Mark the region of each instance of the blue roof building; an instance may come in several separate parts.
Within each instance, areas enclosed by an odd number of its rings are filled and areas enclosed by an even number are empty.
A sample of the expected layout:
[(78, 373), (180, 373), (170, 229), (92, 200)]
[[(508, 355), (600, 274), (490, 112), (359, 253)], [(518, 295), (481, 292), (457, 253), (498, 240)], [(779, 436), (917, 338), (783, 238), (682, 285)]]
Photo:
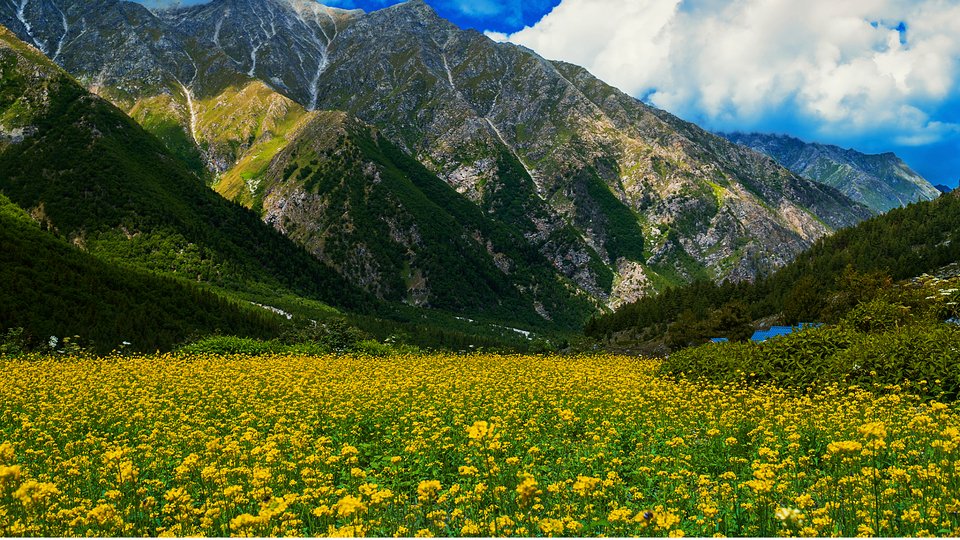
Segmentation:
[(754, 342), (764, 342), (772, 338), (792, 334), (793, 332), (811, 328), (816, 328), (822, 326), (822, 323), (801, 323), (795, 327), (787, 326), (774, 326), (766, 330), (757, 330), (750, 339)]

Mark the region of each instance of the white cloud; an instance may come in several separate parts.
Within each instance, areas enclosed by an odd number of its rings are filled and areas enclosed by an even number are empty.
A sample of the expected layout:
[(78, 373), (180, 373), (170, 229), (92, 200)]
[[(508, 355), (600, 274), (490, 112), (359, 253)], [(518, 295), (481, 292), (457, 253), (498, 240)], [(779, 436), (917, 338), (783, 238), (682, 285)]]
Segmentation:
[(805, 125), (818, 134), (866, 134), (889, 129), (899, 145), (928, 144), (959, 133), (957, 125), (935, 120), (937, 106), (954, 96), (960, 84), (960, 0), (562, 0), (561, 4), (534, 26), (510, 35), (488, 35), (532, 48), (543, 56), (583, 65), (602, 79), (635, 96), (646, 96), (653, 104), (716, 129), (769, 129), (773, 121)]

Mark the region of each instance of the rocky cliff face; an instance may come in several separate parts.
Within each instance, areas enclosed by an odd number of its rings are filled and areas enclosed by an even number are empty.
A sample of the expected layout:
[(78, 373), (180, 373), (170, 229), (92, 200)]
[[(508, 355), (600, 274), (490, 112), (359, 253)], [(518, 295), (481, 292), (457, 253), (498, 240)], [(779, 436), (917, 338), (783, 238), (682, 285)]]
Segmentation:
[[(368, 14), (330, 9), (305, 0), (215, 0), (207, 5), (155, 14), (134, 5), (118, 3), (103, 7), (99, 20), (118, 22), (119, 13), (135, 13), (149, 30), (133, 38), (121, 24), (108, 55), (99, 45), (99, 65), (84, 61), (86, 52), (74, 51), (69, 32), (57, 60), (82, 80), (105, 88), (102, 93), (145, 116), (179, 121), (181, 146), (199, 148), (207, 166), (221, 174), (220, 191), (250, 205), (266, 203), (280, 157), (310, 110), (339, 110), (369, 126), (418, 161), (487, 216), (551, 263), (556, 279), (569, 282), (605, 304), (619, 305), (667, 285), (702, 278), (744, 280), (785, 263), (820, 236), (869, 216), (869, 211), (830, 187), (796, 176), (765, 156), (729, 142), (617, 91), (577, 66), (547, 60), (524, 48), (494, 42), (474, 31), (461, 31), (417, 0)], [(282, 93), (288, 120), (248, 129), (244, 141), (235, 136), (244, 114), (220, 114), (227, 110), (264, 111), (244, 104), (250, 84), (261, 85), (255, 95)], [(42, 14), (64, 11), (67, 21), (94, 16), (77, 0), (31, 0), (23, 15), (33, 32), (55, 35), (57, 18)], [(0, 5), (0, 20), (25, 36), (18, 9)], [(329, 208), (318, 204), (299, 218), (303, 223), (328, 221)], [(351, 276), (358, 261), (330, 261)], [(405, 265), (395, 261), (387, 273), (404, 276)], [(205, 117), (221, 119), (216, 129), (204, 128)], [(267, 203), (261, 210), (283, 231)], [(319, 257), (329, 257), (319, 245), (313, 247)], [(92, 28), (106, 28), (106, 23), (87, 23)]]
[(852, 199), (865, 205), (879, 213), (922, 200), (932, 200), (940, 195), (939, 191), (893, 153), (870, 155), (850, 149), (844, 149), (834, 146), (805, 142), (789, 136), (753, 133), (749, 134), (734, 133), (722, 135), (731, 141), (768, 155), (785, 167), (797, 174), (836, 188)]
[(419, 306), (511, 317), (515, 320), (546, 318), (564, 326), (574, 326), (596, 306), (568, 280), (558, 280), (550, 262), (530, 247), (516, 230), (495, 221), (375, 130), (342, 112), (317, 112), (303, 125), (263, 171), (253, 204), (270, 224), (338, 270), (342, 275), (383, 299)]

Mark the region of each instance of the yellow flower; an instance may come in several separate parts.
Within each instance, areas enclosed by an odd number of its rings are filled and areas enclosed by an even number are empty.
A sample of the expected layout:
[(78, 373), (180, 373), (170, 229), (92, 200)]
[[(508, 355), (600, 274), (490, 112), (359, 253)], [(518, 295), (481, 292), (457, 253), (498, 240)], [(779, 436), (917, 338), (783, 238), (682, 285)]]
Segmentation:
[(333, 507), (339, 517), (348, 517), (358, 513), (366, 512), (367, 508), (361, 501), (361, 500), (351, 495), (347, 495), (340, 499)]
[(494, 429), (492, 425), (485, 421), (477, 421), (466, 428), (468, 438), (476, 440), (485, 438), (491, 436)]
[(461, 529), (460, 534), (464, 536), (476, 536), (481, 534), (481, 529), (477, 524), (470, 520), (466, 520), (462, 528)]
[(858, 431), (865, 436), (869, 438), (884, 439), (887, 435), (886, 428), (884, 422), (875, 422), (871, 423), (868, 423), (858, 428)]
[(800, 510), (794, 508), (780, 507), (775, 513), (775, 517), (780, 521), (791, 526), (797, 526), (802, 524), (802, 514)]
[(417, 491), (421, 501), (428, 501), (434, 498), (441, 489), (442, 487), (440, 482), (436, 480), (427, 480), (419, 483)]
[(8, 466), (0, 465), (0, 485), (12, 484), (19, 480), (21, 475), (21, 466), (17, 465)]
[(13, 462), (15, 455), (14, 450), (12, 444), (8, 442), (3, 442), (5, 443), (0, 444), (0, 465), (8, 464)]
[(527, 504), (528, 501), (542, 492), (538, 489), (538, 484), (534, 477), (530, 475), (524, 475), (523, 479), (517, 487), (516, 490), (522, 504)]
[(103, 526), (107, 524), (118, 520), (118, 516), (115, 507), (109, 504), (101, 504), (90, 511), (87, 515), (88, 521), (97, 523), (98, 525)]
[(564, 522), (558, 519), (549, 518), (545, 518), (540, 520), (538, 525), (541, 532), (542, 532), (548, 536), (554, 536), (563, 535), (565, 531), (565, 526)]
[(388, 489), (382, 489), (374, 493), (370, 496), (370, 500), (371, 504), (380, 504), (384, 502), (393, 498), (393, 492)]
[(37, 482), (33, 480), (28, 480), (19, 487), (13, 494), (14, 498), (20, 501), (23, 506), (27, 507), (31, 507), (50, 498), (60, 494), (60, 492), (53, 483), (45, 482)]
[(829, 443), (827, 449), (828, 455), (832, 455), (844, 453), (852, 453), (859, 452), (863, 447), (861, 443), (854, 441), (844, 440), (846, 441), (833, 442)]
[(117, 483), (123, 483), (135, 481), (140, 471), (135, 467), (131, 461), (125, 461), (119, 465), (117, 475)]
[(594, 489), (598, 486), (601, 480), (598, 478), (580, 475), (573, 484), (572, 488), (575, 493), (581, 496), (586, 496), (592, 493)]
[(364, 537), (366, 534), (366, 528), (361, 524), (355, 524), (357, 523), (338, 528), (330, 525), (327, 532), (327, 537), (338, 538), (355, 538)]
[(675, 513), (666, 511), (658, 508), (656, 512), (653, 513), (653, 520), (657, 528), (661, 530), (667, 530), (680, 523), (680, 518)]

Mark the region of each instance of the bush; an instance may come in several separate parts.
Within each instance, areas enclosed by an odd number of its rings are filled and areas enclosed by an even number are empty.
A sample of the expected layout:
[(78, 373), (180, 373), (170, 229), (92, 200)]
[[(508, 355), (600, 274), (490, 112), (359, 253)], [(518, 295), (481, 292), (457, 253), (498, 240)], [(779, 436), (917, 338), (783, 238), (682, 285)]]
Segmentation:
[(864, 314), (878, 315), (869, 322), (863, 322), (859, 327), (872, 329), (872, 333), (858, 331), (852, 320), (841, 326), (807, 330), (761, 343), (735, 343), (711, 344), (682, 350), (671, 355), (661, 365), (661, 374), (682, 375), (691, 378), (702, 378), (721, 383), (742, 380), (754, 383), (768, 383), (797, 388), (827, 383), (859, 385), (864, 387), (898, 385), (910, 382), (917, 394), (930, 398), (960, 399), (960, 328), (940, 323), (915, 323), (901, 326), (898, 305), (872, 302), (862, 305)]
[(725, 343), (710, 344), (680, 350), (669, 355), (663, 362), (660, 369), (661, 374), (684, 375), (691, 378), (703, 378), (715, 381), (731, 381), (755, 374), (757, 369), (762, 367), (761, 350), (752, 343), (742, 343), (731, 342)]
[(275, 341), (263, 341), (250, 338), (231, 336), (214, 336), (201, 339), (177, 349), (179, 353), (193, 355), (209, 354), (220, 355), (226, 355), (235, 354), (256, 356), (254, 355), (275, 354), (283, 351), (283, 346)]
[(845, 382), (867, 386), (872, 384), (895, 385), (908, 381), (919, 384), (918, 393), (937, 398), (941, 392), (949, 399), (957, 399), (960, 395), (960, 328), (950, 325), (934, 323), (910, 326), (899, 331), (892, 331), (880, 334), (863, 336), (856, 346), (845, 351), (834, 359), (835, 371), (845, 376)]
[(772, 382), (795, 386), (805, 386), (825, 377), (831, 358), (837, 353), (850, 347), (856, 341), (851, 331), (840, 328), (807, 329), (790, 335), (779, 337), (765, 343), (729, 343), (709, 344), (676, 352), (669, 356), (661, 366), (661, 372), (674, 374), (685, 373), (688, 377), (701, 378), (722, 382), (746, 379), (756, 382)]
[(910, 319), (910, 309), (900, 304), (892, 303), (884, 299), (878, 298), (855, 306), (842, 320), (842, 325), (856, 330), (860, 332), (883, 332), (893, 330), (905, 325)]
[(306, 326), (292, 327), (285, 331), (281, 339), (284, 343), (292, 345), (311, 344), (322, 346), (326, 352), (335, 351), (349, 351), (368, 338), (364, 332), (342, 319), (333, 320)]
[(9, 328), (6, 332), (0, 339), (0, 356), (19, 356), (26, 353), (28, 349), (27, 339), (23, 328)]

